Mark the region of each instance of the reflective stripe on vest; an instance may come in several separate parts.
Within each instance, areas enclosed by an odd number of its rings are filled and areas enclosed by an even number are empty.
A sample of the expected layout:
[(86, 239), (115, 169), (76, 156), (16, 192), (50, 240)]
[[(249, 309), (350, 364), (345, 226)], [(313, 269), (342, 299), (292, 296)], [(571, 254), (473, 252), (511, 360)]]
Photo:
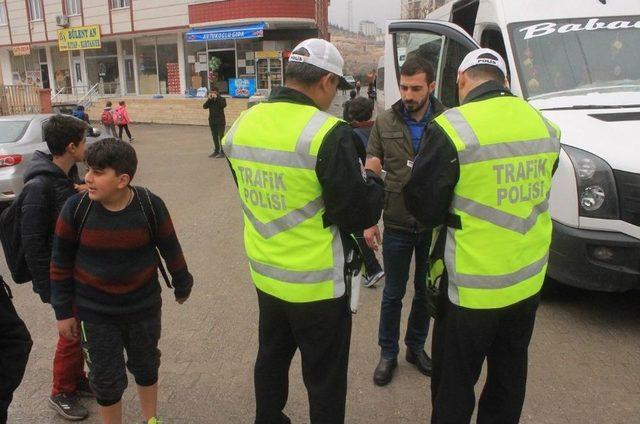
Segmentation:
[[(523, 101), (514, 97), (501, 97), (468, 104), (445, 112), (436, 121), (454, 142), (460, 163), (460, 178), (452, 199), (451, 212), (461, 217), (462, 229), (448, 228), (444, 256), (449, 282), (449, 298), (455, 304), (469, 308), (486, 309), (504, 307), (522, 300), (538, 292), (543, 280), (547, 267), (551, 227), (548, 202), (550, 190), (551, 170), (559, 153), (559, 131)], [(496, 134), (509, 134), (519, 138), (495, 142), (491, 124), (502, 125), (502, 132), (495, 130)], [(511, 119), (495, 122), (500, 110), (510, 114)], [(510, 243), (516, 251), (508, 252)], [(480, 128), (480, 134), (472, 122)]]
[[(344, 253), (339, 231), (335, 225), (325, 229), (322, 220), (324, 208), (320, 184), (315, 173), (318, 149), (321, 141), (340, 120), (313, 107), (283, 103), (262, 103), (243, 113), (225, 137), (225, 152), (236, 174), (245, 218), (245, 245), (254, 282), (259, 289), (281, 299), (292, 302), (307, 302), (342, 297), (345, 292), (344, 269)], [(260, 198), (249, 191), (254, 188), (251, 183), (261, 189)], [(271, 196), (282, 196), (277, 202), (272, 204)], [(261, 177), (267, 182), (257, 183)], [(250, 199), (246, 193), (254, 195)]]

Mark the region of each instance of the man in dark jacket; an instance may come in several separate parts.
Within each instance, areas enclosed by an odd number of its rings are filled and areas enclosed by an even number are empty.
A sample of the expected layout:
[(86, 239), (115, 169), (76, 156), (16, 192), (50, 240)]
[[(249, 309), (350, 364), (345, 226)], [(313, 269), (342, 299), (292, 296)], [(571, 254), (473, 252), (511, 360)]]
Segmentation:
[(207, 100), (202, 107), (209, 110), (209, 123), (214, 143), (214, 150), (208, 157), (224, 157), (224, 153), (221, 146), (221, 140), (224, 134), (226, 126), (226, 120), (224, 110), (227, 105), (226, 100), (219, 93), (218, 89), (214, 87), (211, 91)]
[[(84, 159), (87, 125), (78, 119), (63, 115), (55, 115), (44, 125), (44, 137), (52, 156), (37, 150), (23, 178), (25, 183), (21, 213), (21, 232), (26, 261), (33, 278), (33, 288), (44, 303), (49, 303), (51, 290), (49, 269), (55, 225), (58, 215), (67, 199), (76, 193), (77, 173), (76, 163)], [(89, 412), (77, 401), (76, 392), (90, 393), (85, 373), (82, 352), (79, 341), (72, 342), (61, 336), (58, 341), (56, 352), (54, 357), (52, 394), (49, 399), (50, 405), (66, 419), (75, 420), (86, 418)]]
[[(404, 341), (407, 347), (406, 360), (416, 366), (419, 371), (427, 376), (431, 375), (431, 360), (424, 350), (429, 328), (429, 318), (426, 307), (426, 273), (431, 234), (428, 228), (418, 223), (406, 209), (401, 188), (409, 181), (414, 158), (418, 151), (424, 130), (428, 122), (444, 110), (444, 106), (432, 95), (435, 88), (434, 71), (430, 63), (415, 54), (406, 60), (401, 69), (400, 86), (401, 99), (390, 109), (379, 114), (373, 126), (368, 143), (366, 168), (380, 174), (386, 170), (384, 221), (383, 260), (386, 277), (381, 307), (379, 331), (379, 344), (381, 348), (381, 357), (374, 373), (374, 383), (381, 386), (390, 382), (397, 364), (402, 303), (406, 289), (412, 257), (415, 255), (414, 296)], [(372, 249), (377, 250), (381, 239), (378, 227), (374, 226), (364, 231), (365, 240)]]
[(17, 314), (11, 300), (11, 291), (0, 275), (0, 424), (7, 424), (7, 409), (13, 398), (13, 393), (17, 388), (22, 380), (32, 345), (32, 341), (28, 330), (24, 323)]

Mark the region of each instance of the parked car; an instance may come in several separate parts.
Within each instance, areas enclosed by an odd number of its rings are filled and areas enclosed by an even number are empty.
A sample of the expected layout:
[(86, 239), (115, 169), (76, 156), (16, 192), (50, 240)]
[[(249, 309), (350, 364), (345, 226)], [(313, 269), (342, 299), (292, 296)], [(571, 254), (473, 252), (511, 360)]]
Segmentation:
[[(19, 195), (23, 186), (23, 176), (33, 155), (36, 150), (49, 151), (43, 137), (43, 127), (53, 114), (37, 114), (35, 115), (28, 115), (6, 116), (0, 117), (0, 209), (4, 208)], [(92, 143), (104, 137), (97, 128), (90, 128), (87, 134), (87, 143)], [(84, 175), (84, 166), (81, 164), (80, 175)]]
[(351, 87), (349, 88), (355, 88), (356, 82), (355, 78), (352, 76), (345, 76), (344, 78)]

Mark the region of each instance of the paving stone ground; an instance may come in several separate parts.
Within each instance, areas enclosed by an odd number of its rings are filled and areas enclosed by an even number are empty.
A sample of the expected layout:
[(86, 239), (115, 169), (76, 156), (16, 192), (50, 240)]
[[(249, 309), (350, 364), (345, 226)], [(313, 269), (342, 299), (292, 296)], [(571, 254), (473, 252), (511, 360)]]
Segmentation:
[[(177, 305), (168, 291), (164, 290), (160, 410), (165, 423), (252, 423), (254, 407), (252, 369), (257, 349), (257, 303), (242, 245), (242, 220), (239, 201), (225, 160), (207, 158), (211, 145), (208, 127), (132, 125), (141, 164), (134, 183), (147, 186), (164, 199), (169, 207), (196, 284), (191, 298), (184, 306)], [(530, 374), (526, 401), (521, 422), (531, 424), (624, 424), (640, 423), (640, 293), (605, 294), (553, 287), (545, 295), (539, 311), (530, 352)], [(381, 288), (362, 290), (360, 310), (354, 320), (349, 373), (347, 423), (426, 423), (430, 414), (429, 381), (401, 359), (393, 382), (385, 388), (374, 387), (371, 374), (378, 360), (377, 333)], [(50, 391), (52, 358), (57, 336), (51, 307), (41, 303), (28, 285), (13, 286), (15, 305), (32, 333), (34, 345), (25, 378), (10, 409), (10, 423), (63, 423), (48, 406), (46, 399)], [(308, 403), (300, 371), (300, 362), (297, 354), (291, 369), (290, 398), (285, 411), (295, 423), (308, 423)], [(126, 424), (140, 421), (134, 386), (129, 385), (125, 397)], [(86, 423), (99, 423), (94, 401), (84, 400), (92, 414)], [(409, 288), (404, 305), (409, 304), (413, 290)], [(1, 262), (0, 273), (7, 275), (6, 266)]]

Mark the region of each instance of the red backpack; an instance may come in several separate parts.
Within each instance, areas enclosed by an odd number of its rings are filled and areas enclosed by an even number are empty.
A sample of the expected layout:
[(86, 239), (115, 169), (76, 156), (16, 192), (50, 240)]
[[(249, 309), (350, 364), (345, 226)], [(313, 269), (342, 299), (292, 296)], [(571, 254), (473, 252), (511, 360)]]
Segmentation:
[(104, 110), (102, 113), (101, 117), (101, 121), (104, 126), (113, 126), (114, 124), (114, 119), (113, 115), (111, 111)]
[(119, 108), (115, 110), (115, 121), (116, 125), (124, 125), (125, 118), (124, 117), (123, 110)]

